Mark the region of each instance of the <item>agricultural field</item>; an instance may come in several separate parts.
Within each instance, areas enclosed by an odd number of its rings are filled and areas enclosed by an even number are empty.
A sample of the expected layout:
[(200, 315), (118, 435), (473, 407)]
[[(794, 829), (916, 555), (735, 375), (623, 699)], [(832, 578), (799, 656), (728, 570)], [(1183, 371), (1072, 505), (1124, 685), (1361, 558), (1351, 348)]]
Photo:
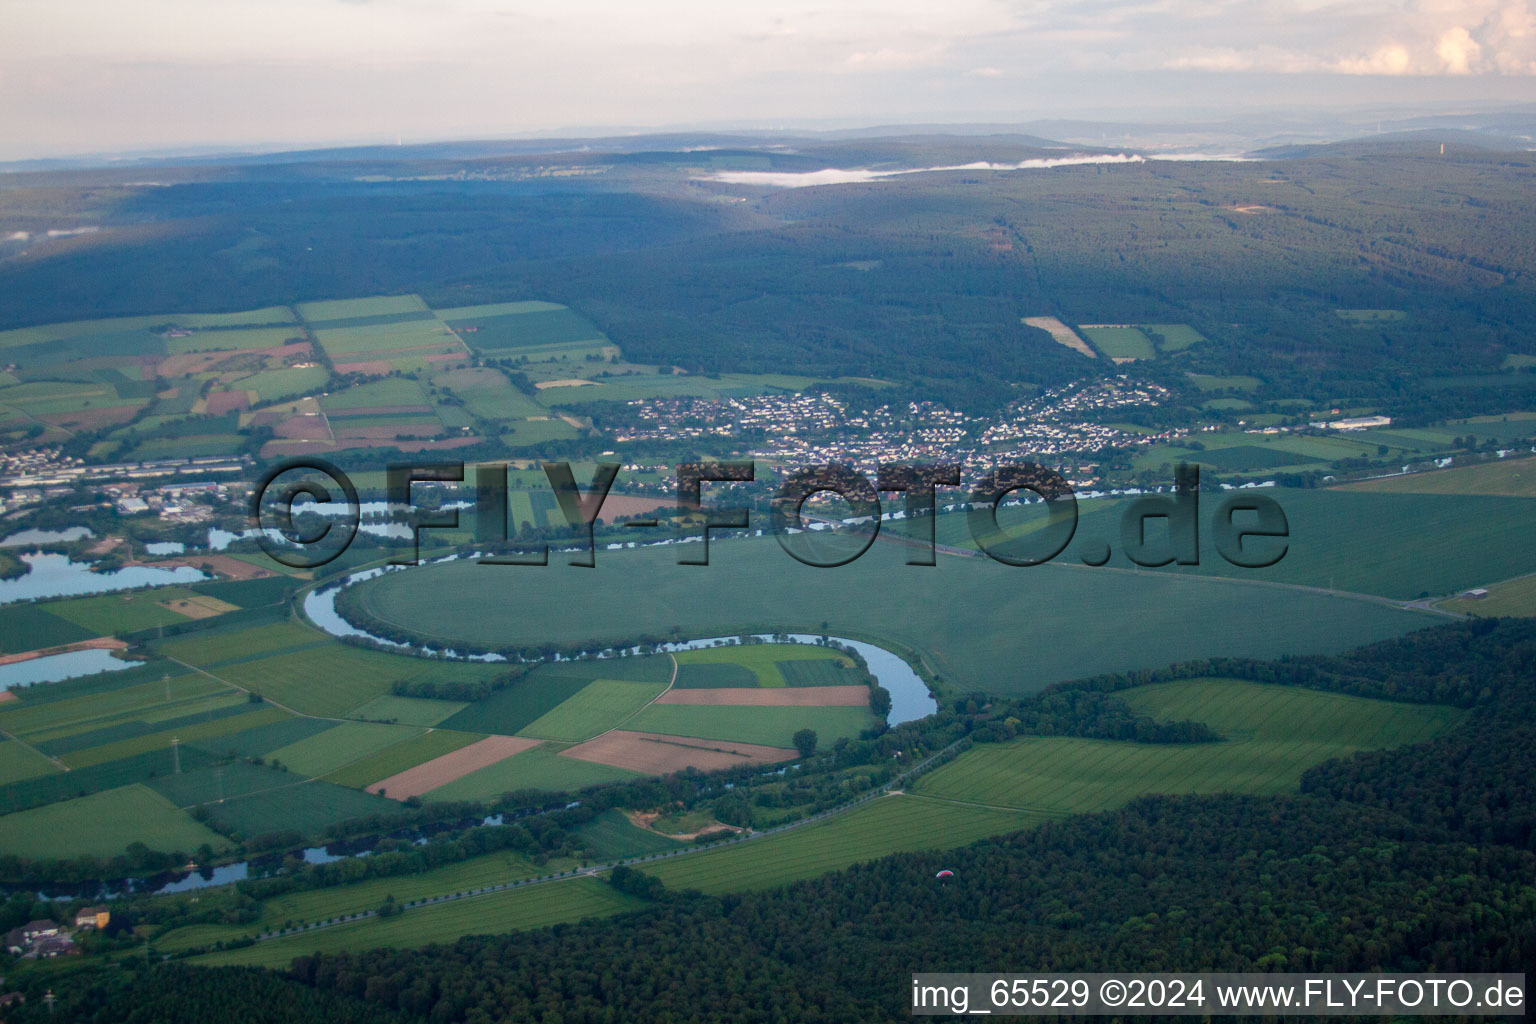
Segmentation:
[(1536, 576), (1525, 576), (1487, 587), (1488, 594), (1483, 598), (1456, 597), (1441, 602), (1439, 606), (1455, 613), (1488, 617), (1510, 616), (1525, 617), (1536, 616)]
[(469, 706), (467, 702), (461, 702), (398, 696), (386, 694), (355, 709), (350, 716), (366, 721), (395, 723), (401, 725), (434, 726)]
[(696, 889), (711, 894), (750, 889), (767, 888), (814, 877), (893, 853), (960, 846), (989, 836), (1011, 833), (1046, 820), (1046, 816), (1025, 811), (976, 807), (903, 794), (880, 796), (851, 811), (763, 839), (742, 843), (729, 843), (716, 850), (642, 866), (642, 870), (661, 879), (670, 889)]
[(855, 737), (878, 723), (867, 707), (770, 707), (678, 705), (653, 704), (628, 721), (625, 727), (640, 731), (723, 741), (736, 741), (764, 746), (793, 749), (793, 734), (803, 728), (814, 729), (821, 744), (828, 746), (839, 737)]
[[(1444, 494), (1536, 497), (1536, 458), (1522, 457), (1381, 478), (1340, 485), (1338, 490), (1401, 494)], [(1536, 424), (1529, 424), (1528, 429), (1536, 429)]]
[(210, 635), (198, 634), (164, 643), (163, 652), (301, 714), (340, 718), (389, 693), (396, 680), (481, 681), (499, 673), (495, 666), (414, 659), (348, 646), (295, 623), (281, 623)]
[(1159, 352), (1166, 353), (1181, 351), (1194, 345), (1204, 343), (1207, 339), (1193, 328), (1186, 324), (1142, 324), (1141, 329), (1156, 345)]
[(328, 952), (379, 947), (413, 947), (449, 942), (465, 935), (537, 928), (592, 917), (608, 916), (642, 908), (645, 903), (593, 878), (575, 878), (493, 893), (408, 910), (392, 918), (374, 918), (274, 940), (239, 949), (205, 955), (192, 962), (212, 966), (241, 965), (284, 966), (295, 956), (315, 952)]
[(441, 729), (431, 729), (414, 737), (353, 761), (325, 776), (325, 781), (340, 785), (364, 788), (378, 781), (473, 744), (484, 738), (481, 734), (457, 732)]
[(1237, 390), (1246, 391), (1255, 390), (1263, 386), (1263, 381), (1256, 377), (1240, 375), (1218, 375), (1195, 373), (1189, 373), (1188, 376), (1194, 386), (1203, 391)]
[(626, 723), (653, 701), (666, 689), (666, 684), (620, 681), (600, 678), (591, 682), (539, 718), (520, 730), (520, 735), (560, 741), (581, 741)]
[(432, 799), (443, 801), (466, 800), (493, 800), (505, 793), (523, 789), (537, 789), (572, 792), (584, 787), (639, 777), (638, 773), (607, 765), (560, 756), (562, 744), (542, 743), (535, 747), (468, 774), (431, 791)]
[(423, 730), (417, 727), (356, 722), (345, 722), (323, 732), (272, 751), (268, 758), (307, 776), (321, 776), (422, 735)]
[(619, 859), (665, 852), (679, 848), (682, 843), (652, 831), (636, 827), (619, 809), (609, 809), (579, 830), (590, 859)]
[[(826, 669), (852, 668), (852, 661), (837, 650), (809, 644), (735, 644), (680, 652), (675, 655), (680, 668), (679, 686), (684, 669), (694, 666), (733, 666), (746, 670), (756, 682), (747, 684), (765, 687), (782, 687), (790, 685), (837, 685), (852, 681), (840, 674), (824, 677), (835, 682), (791, 683), (786, 677), (785, 667), (792, 662), (828, 661), (833, 664)], [(708, 673), (696, 672), (691, 674), (696, 681), (692, 686), (723, 686), (736, 685), (730, 682), (708, 683)], [(740, 679), (740, 673), (720, 673), (722, 679)], [(803, 673), (797, 679), (807, 678)]]
[(452, 750), (388, 776), (367, 787), (370, 792), (400, 800), (423, 795), (479, 770), (493, 766), (499, 762), (537, 746), (539, 741), (520, 737), (488, 736), (467, 744), (459, 744)]
[(1113, 809), (1141, 795), (1228, 792), (1275, 794), (1295, 791), (1303, 772), (1315, 764), (1363, 750), (1422, 742), (1457, 724), (1465, 713), (1450, 708), (1392, 703), (1295, 688), (1225, 680), (1188, 680), (1122, 691), (1120, 695), (1135, 708), (1159, 720), (1192, 719), (1206, 723), (1226, 737), (1225, 742), (1181, 745), (1151, 745), (1056, 737), (1026, 737), (1004, 744), (982, 744), (920, 779), (913, 789), (927, 796), (968, 803), (1012, 807), (1051, 815)]
[[(500, 644), (585, 641), (622, 642), (642, 633), (664, 634), (677, 624), (686, 636), (722, 636), (747, 631), (826, 631), (919, 651), (944, 686), (1017, 694), (1083, 675), (1221, 654), (1264, 657), (1309, 651), (1335, 651), (1428, 625), (1431, 617), (1378, 603), (1233, 579), (1201, 578), (1174, 572), (1082, 568), (1062, 563), (1023, 569), (977, 558), (941, 557), (934, 568), (907, 567), (905, 546), (881, 540), (857, 561), (833, 570), (803, 567), (766, 538), (713, 545), (711, 573), (690, 572), (667, 546), (599, 553), (596, 568), (579, 574), (543, 572), (535, 596), (524, 578), (456, 561), (393, 573), (360, 585), (355, 592), (366, 611), (389, 624), (436, 639)], [(1468, 559), (1536, 561), (1536, 553), (1520, 540), (1522, 518), (1510, 513), (1490, 538), (1486, 515), (1473, 535), (1462, 508), (1459, 532), (1446, 539), (1422, 532), (1407, 515), (1387, 525), (1415, 547), (1389, 566), (1359, 565), (1358, 546), (1333, 516), (1305, 517), (1299, 500), (1293, 529), (1295, 551), (1317, 550), (1307, 582), (1336, 568), (1341, 588), (1394, 581), (1383, 569), (1392, 567), (1409, 586), (1434, 584), (1423, 563), (1446, 578), (1478, 576)], [(1084, 519), (1081, 535), (1118, 537), (1118, 521)], [(1265, 626), (1212, 634), (1201, 624), (1216, 618)], [(1379, 508), (1354, 523), (1381, 523), (1393, 514)], [(491, 618), (475, 614), (484, 607), (508, 608), (508, 614)], [(963, 519), (943, 516), (940, 529), (963, 529)], [(495, 731), (482, 725), (461, 724), (456, 715), (449, 727)], [(586, 610), (578, 622), (563, 611), (576, 605)], [(1059, 644), (1060, 636), (1083, 636), (1083, 644)], [(1440, 557), (1464, 559), (1463, 564), (1442, 564)], [(1289, 512), (1293, 494), (1280, 495)]]
[[(1477, 495), (1368, 493), (1336, 489), (1272, 489), (1259, 491), (1279, 504), (1287, 519), (1290, 538), (1283, 559), (1267, 569), (1244, 569), (1231, 565), (1217, 553), (1207, 519), (1200, 524), (1200, 566), (1134, 569), (1132, 576), (1196, 575), (1378, 595), (1404, 602), (1427, 596), (1456, 594), (1468, 588), (1536, 570), (1536, 550), (1525, 542), (1530, 505), (1526, 499)], [(1104, 538), (1117, 548), (1125, 501), (1095, 500), (1081, 502), (1077, 537)], [(963, 516), (943, 516), (937, 521), (940, 543), (972, 547)], [(1106, 568), (1112, 573), (1131, 566), (1118, 549)], [(1202, 494), (1201, 517), (1216, 511)]]
[(401, 902), (446, 895), (529, 878), (554, 870), (554, 865), (536, 867), (523, 857), (511, 852), (494, 852), (418, 874), (384, 877), (320, 889), (288, 893), (262, 902), (260, 919), (247, 925), (195, 925), (174, 930), (155, 941), (156, 950), (171, 952), (240, 938), (271, 929), (326, 920), (378, 907), (390, 894)]
[(0, 853), (35, 859), (89, 856), (107, 857), (119, 854), (130, 843), (141, 842), (155, 850), (192, 852), (205, 843), (217, 850), (228, 847), (227, 839), (201, 824), (159, 794), (142, 785), (135, 784), (0, 817)]
[(25, 743), (14, 740), (0, 741), (0, 786), (27, 779), (58, 772), (60, 768), (44, 755)]
[(293, 773), (291, 786), (264, 789), (207, 806), (213, 822), (222, 830), (248, 838), (283, 832), (296, 831), (307, 837), (320, 837), (328, 826), (351, 819), (394, 813), (399, 806), (385, 798), (321, 780), (310, 780)]
[(1135, 326), (1079, 325), (1079, 330), (1104, 357), (1118, 363), (1154, 359), (1156, 352), (1152, 340)]

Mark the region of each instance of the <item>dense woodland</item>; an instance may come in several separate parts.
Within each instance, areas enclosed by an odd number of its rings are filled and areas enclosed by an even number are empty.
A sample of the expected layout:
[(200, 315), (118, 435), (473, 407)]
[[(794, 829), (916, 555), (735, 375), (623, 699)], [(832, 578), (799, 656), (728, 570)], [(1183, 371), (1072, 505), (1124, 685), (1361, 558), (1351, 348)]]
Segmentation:
[[(1444, 157), (1430, 142), (1306, 151), (1293, 159), (1240, 163), (1155, 162), (993, 174), (957, 172), (822, 189), (756, 190), (697, 180), (699, 155), (676, 151), (627, 156), (563, 154), (558, 161), (602, 170), (591, 179), (525, 177), (553, 157), (488, 157), (448, 163), (385, 158), (160, 169), (166, 188), (129, 187), (139, 171), (79, 171), (0, 175), (0, 210), (19, 226), (47, 230), (62, 213), (132, 229), (131, 246), (82, 237), (49, 258), (0, 261), (0, 323), (10, 326), (115, 314), (243, 308), (336, 296), (418, 291), (436, 306), (539, 297), (567, 303), (591, 318), (635, 361), (679, 365), (691, 371), (761, 371), (880, 377), (899, 385), (880, 400), (917, 396), (977, 411), (993, 409), (1030, 388), (1114, 371), (1021, 324), (1020, 316), (1055, 314), (1072, 323), (1187, 322), (1213, 342), (1137, 368), (1179, 384), (1187, 371), (1259, 376), (1258, 401), (1298, 396), (1383, 405), (1410, 419), (1489, 412), (1530, 403), (1536, 374), (1500, 371), (1507, 354), (1535, 354), (1536, 262), (1529, 154), (1457, 147)], [(1034, 139), (867, 144), (770, 159), (788, 169), (856, 165), (859, 160), (1017, 160)], [(1357, 325), (1335, 315), (1338, 308), (1399, 309), (1403, 318)], [(360, 176), (455, 175), (483, 180), (359, 181)]]
[[(906, 975), (915, 970), (1525, 970), (1536, 960), (1536, 863), (1530, 781), (1536, 770), (1536, 622), (1475, 620), (1430, 630), (1340, 656), (1271, 662), (1270, 680), (1364, 693), (1400, 684), (1397, 699), (1455, 699), (1473, 709), (1468, 723), (1432, 743), (1329, 762), (1308, 772), (1299, 796), (1146, 798), (1114, 813), (1078, 816), (962, 850), (896, 856), (776, 890), (718, 898), (664, 891), (634, 871), (615, 881), (660, 896), (657, 906), (625, 917), (510, 935), (466, 938), (448, 947), (300, 957), (285, 976), (249, 970), (127, 965), (65, 988), (55, 1019), (85, 1021), (201, 1021), (212, 1004), (231, 1022), (273, 1020), (270, 1000), (281, 1001), (287, 1019), (431, 1021), (886, 1020), (905, 1015)], [(41, 1021), (48, 1013), (33, 999), (12, 1019)], [(1084, 694), (1129, 684), (1131, 680), (1105, 678)], [(947, 867), (957, 875), (948, 886), (935, 884), (934, 873)], [(1250, 663), (1245, 675), (1263, 680), (1263, 663)]]

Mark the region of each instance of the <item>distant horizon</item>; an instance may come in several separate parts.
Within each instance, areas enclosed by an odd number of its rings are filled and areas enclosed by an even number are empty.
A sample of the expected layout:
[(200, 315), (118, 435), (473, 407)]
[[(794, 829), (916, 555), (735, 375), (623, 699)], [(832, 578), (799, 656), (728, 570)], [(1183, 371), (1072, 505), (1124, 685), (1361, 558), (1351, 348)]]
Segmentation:
[[(751, 118), (623, 125), (594, 122), (535, 129), (469, 130), (420, 135), (361, 133), (309, 138), (187, 141), (171, 144), (47, 150), (21, 155), (11, 153), (0, 139), (0, 166), (24, 171), (27, 164), (103, 167), (122, 164), (231, 159), (354, 150), (558, 142), (603, 142), (675, 135), (786, 135), (872, 137), (928, 132), (962, 135), (1011, 134), (1038, 135), (1052, 128), (1096, 127), (1154, 132), (1234, 130), (1243, 125), (1244, 134), (1266, 125), (1279, 135), (1314, 141), (1340, 141), (1374, 134), (1372, 120), (1386, 133), (1420, 130), (1399, 124), (1404, 120), (1526, 113), (1536, 122), (1536, 96), (1454, 100), (1405, 101), (1336, 101), (1282, 109), (1275, 107), (1157, 110), (1142, 107), (1007, 118), (1002, 115), (943, 118), (931, 114), (900, 118), (826, 116), (777, 119)], [(1069, 145), (1102, 146), (1116, 143), (1040, 135)], [(1139, 148), (1192, 148), (1172, 141), (1136, 143)]]

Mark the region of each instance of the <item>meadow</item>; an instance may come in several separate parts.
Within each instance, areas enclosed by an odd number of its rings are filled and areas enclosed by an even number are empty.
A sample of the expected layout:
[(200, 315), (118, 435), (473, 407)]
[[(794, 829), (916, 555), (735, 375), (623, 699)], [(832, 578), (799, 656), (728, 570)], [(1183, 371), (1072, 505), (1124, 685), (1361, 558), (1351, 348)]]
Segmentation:
[(36, 859), (85, 856), (107, 857), (120, 854), (129, 843), (140, 842), (155, 850), (193, 852), (205, 842), (217, 851), (229, 846), (227, 839), (196, 821), (164, 797), (139, 783), (0, 817), (0, 853)]
[(360, 949), (383, 946), (414, 947), (455, 940), (463, 935), (537, 928), (589, 917), (608, 916), (644, 907), (644, 901), (621, 893), (601, 881), (589, 878), (576, 878), (487, 894), (408, 910), (391, 918), (372, 918), (199, 957), (193, 962), (209, 966), (252, 965), (275, 967), (285, 966), (293, 957), (307, 953)]
[(1044, 816), (1016, 810), (960, 805), (907, 794), (879, 796), (855, 809), (815, 823), (751, 842), (726, 844), (719, 849), (640, 866), (672, 889), (696, 889), (711, 894), (771, 887), (813, 877), (893, 853), (960, 846), (985, 837), (1013, 832), (1045, 820)]
[[(784, 673), (785, 663), (801, 661), (831, 661), (847, 665), (852, 664), (844, 655), (833, 649), (812, 645), (776, 644), (736, 644), (680, 652), (675, 655), (680, 667), (691, 666), (718, 665), (737, 666), (750, 672), (759, 687), (782, 687), (790, 684)], [(840, 678), (837, 683), (823, 683), (811, 685), (837, 685), (850, 681)], [(700, 686), (715, 685), (732, 685), (729, 683), (695, 683)], [(729, 678), (733, 674), (727, 673), (723, 676)], [(694, 678), (707, 678), (701, 674)]]
[(1084, 326), (1080, 325), (1078, 329), (1105, 358), (1120, 361), (1153, 359), (1156, 354), (1152, 341), (1135, 326)]
[(591, 682), (543, 715), (520, 730), (520, 735), (544, 739), (571, 741), (584, 740), (626, 723), (666, 689), (665, 684), (620, 681), (599, 678)]
[[(1174, 573), (1082, 568), (1063, 563), (1021, 569), (978, 558), (942, 557), (932, 569), (907, 566), (905, 546), (883, 540), (852, 564), (830, 570), (797, 564), (769, 538), (712, 544), (710, 569), (677, 565), (677, 551), (666, 546), (598, 553), (596, 568), (577, 574), (548, 571), (531, 576), (458, 561), (389, 574), (358, 586), (356, 595), (369, 615), (436, 640), (479, 643), (626, 642), (641, 634), (666, 635), (676, 626), (684, 637), (771, 631), (831, 632), (919, 653), (948, 689), (1024, 693), (1070, 678), (1220, 654), (1267, 657), (1288, 653), (1336, 651), (1427, 625), (1432, 618), (1372, 601)], [(492, 618), (477, 614), (487, 606), (508, 610)], [(1206, 623), (1231, 622), (1231, 628), (1212, 633)], [(449, 718), (450, 727), (490, 730)], [(574, 620), (564, 609), (581, 606), (585, 614)], [(1332, 541), (1347, 555), (1347, 541)]]
[(1536, 458), (1520, 457), (1430, 471), (1391, 476), (1341, 485), (1337, 489), (1344, 491), (1401, 494), (1492, 495), (1531, 498), (1536, 496)]
[(866, 707), (759, 707), (656, 704), (646, 708), (624, 724), (625, 728), (640, 731), (745, 743), (789, 749), (794, 749), (793, 735), (800, 729), (809, 728), (816, 732), (820, 744), (829, 747), (838, 737), (854, 737), (876, 725), (876, 720)]
[(1316, 763), (1364, 750), (1424, 741), (1457, 724), (1464, 713), (1445, 707), (1399, 704), (1294, 688), (1224, 680), (1188, 680), (1120, 692), (1129, 704), (1159, 720), (1192, 719), (1206, 723), (1226, 737), (1225, 742), (1183, 745), (1152, 745), (1058, 737), (1026, 737), (1004, 744), (983, 744), (920, 779), (913, 790), (935, 798), (1054, 814), (1090, 812), (1115, 808), (1141, 795), (1228, 792), (1268, 794), (1294, 792), (1304, 771)]
[(468, 774), (431, 791), (430, 798), (439, 801), (470, 800), (491, 801), (508, 792), (527, 789), (573, 792), (583, 787), (636, 778), (636, 773), (607, 765), (559, 756), (564, 744), (545, 743)]

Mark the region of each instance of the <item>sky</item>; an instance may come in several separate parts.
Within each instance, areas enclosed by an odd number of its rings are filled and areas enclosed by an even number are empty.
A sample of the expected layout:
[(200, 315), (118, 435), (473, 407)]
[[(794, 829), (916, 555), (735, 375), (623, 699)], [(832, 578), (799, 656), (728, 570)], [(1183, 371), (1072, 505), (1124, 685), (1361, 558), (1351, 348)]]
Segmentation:
[(203, 147), (386, 142), (692, 126), (797, 127), (911, 122), (1016, 121), (1056, 117), (1209, 117), (1246, 110), (1285, 110), (1317, 105), (1536, 101), (1536, 0), (774, 0), (562, 0), (556, 3), (424, 0), (0, 0), (0, 159)]

